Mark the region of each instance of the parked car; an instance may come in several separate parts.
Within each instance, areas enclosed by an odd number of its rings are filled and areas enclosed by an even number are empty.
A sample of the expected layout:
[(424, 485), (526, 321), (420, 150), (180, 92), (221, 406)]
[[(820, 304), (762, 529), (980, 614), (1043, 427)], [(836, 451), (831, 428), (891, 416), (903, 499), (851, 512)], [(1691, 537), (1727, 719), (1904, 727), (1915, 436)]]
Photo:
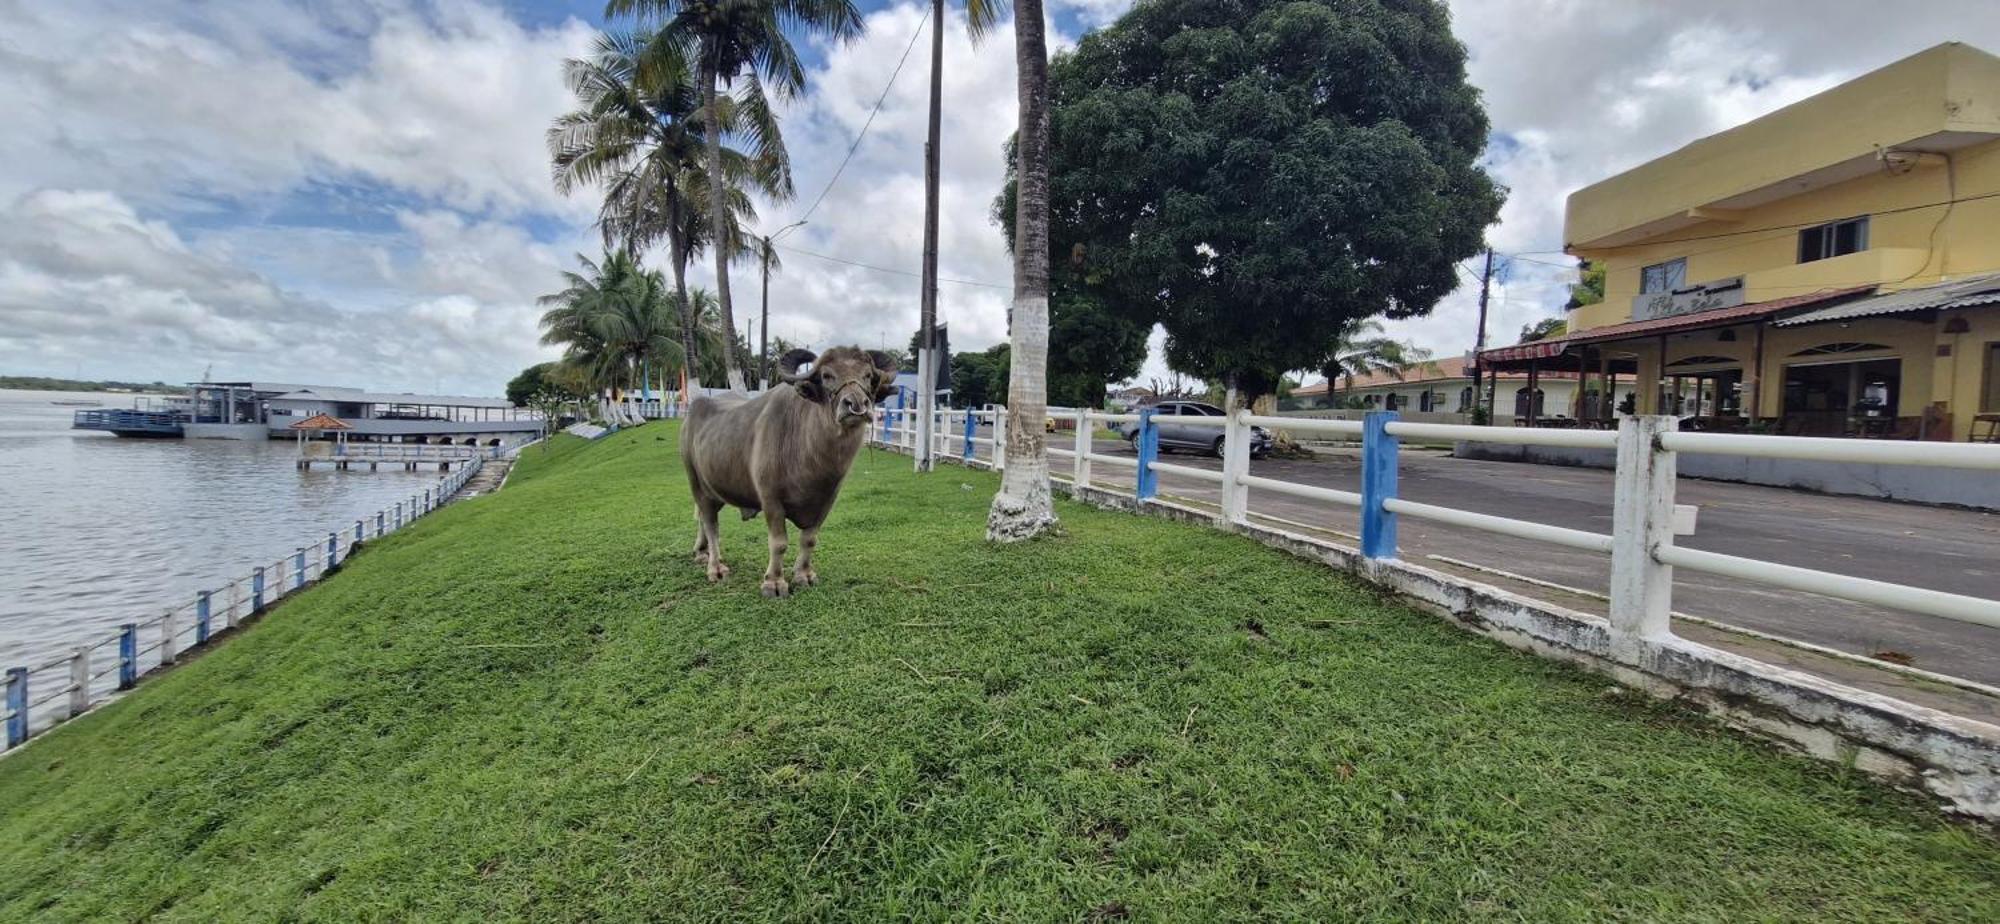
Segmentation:
[[(1154, 418), (1161, 450), (1180, 449), (1210, 453), (1221, 457), (1224, 444), (1223, 427), (1212, 424), (1189, 424), (1176, 422), (1191, 417), (1226, 417), (1224, 410), (1204, 402), (1183, 400), (1169, 400), (1153, 404)], [(1250, 453), (1252, 458), (1263, 458), (1274, 444), (1270, 433), (1262, 427), (1252, 426), (1251, 431)], [(1137, 422), (1116, 424), (1111, 428), (1129, 442), (1136, 441), (1139, 429)]]

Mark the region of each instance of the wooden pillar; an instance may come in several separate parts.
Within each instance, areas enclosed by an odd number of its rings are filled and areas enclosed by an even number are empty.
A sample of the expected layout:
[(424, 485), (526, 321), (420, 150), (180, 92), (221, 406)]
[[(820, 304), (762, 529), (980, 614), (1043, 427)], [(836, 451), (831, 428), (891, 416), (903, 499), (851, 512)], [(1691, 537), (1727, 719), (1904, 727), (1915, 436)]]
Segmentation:
[(1526, 425), (1531, 428), (1537, 425), (1540, 410), (1537, 395), (1539, 388), (1539, 374), (1538, 361), (1531, 359), (1528, 366), (1528, 373), (1526, 389), (1527, 399), (1527, 405), (1525, 419)]
[(1755, 325), (1752, 363), (1748, 372), (1749, 380), (1745, 383), (1749, 392), (1747, 408), (1747, 413), (1753, 425), (1761, 416), (1761, 396), (1763, 389), (1765, 319), (1759, 319)]

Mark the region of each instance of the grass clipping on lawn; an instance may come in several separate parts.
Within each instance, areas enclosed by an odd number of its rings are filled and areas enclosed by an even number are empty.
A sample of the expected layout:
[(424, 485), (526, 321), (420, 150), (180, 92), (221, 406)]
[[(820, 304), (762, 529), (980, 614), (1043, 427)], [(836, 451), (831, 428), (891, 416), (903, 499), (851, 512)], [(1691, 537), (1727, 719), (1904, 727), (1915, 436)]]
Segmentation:
[(211, 652), (0, 762), (0, 920), (643, 920), (736, 918), (1257, 919), (2000, 919), (2000, 848), (1988, 834), (1942, 821), (1929, 804), (1828, 764), (1782, 754), (1671, 707), (1614, 691), (1602, 679), (1501, 648), (1317, 566), (1211, 530), (1064, 505), (1067, 538), (1001, 547), (982, 541), (993, 476), (948, 466), (919, 477), (906, 458), (865, 450), (821, 539), (822, 586), (776, 602), (758, 596), (764, 525), (723, 518), (733, 578), (711, 587), (689, 557), (695, 527), (670, 424), (527, 451), (504, 493), (454, 505), (363, 551), (343, 571)]

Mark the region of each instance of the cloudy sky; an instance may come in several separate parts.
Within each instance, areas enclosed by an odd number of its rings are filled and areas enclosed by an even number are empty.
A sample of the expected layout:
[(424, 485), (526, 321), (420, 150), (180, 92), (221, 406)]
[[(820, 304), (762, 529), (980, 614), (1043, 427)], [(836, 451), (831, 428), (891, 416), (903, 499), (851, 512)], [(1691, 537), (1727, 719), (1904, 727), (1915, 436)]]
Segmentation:
[[(549, 183), (542, 131), (568, 104), (558, 62), (582, 52), (601, 21), (601, 3), (512, 0), (71, 0), (0, 0), (0, 294), (0, 373), (182, 381), (215, 375), (491, 395), (518, 369), (551, 354), (537, 345), (535, 296), (551, 290), (575, 253), (596, 251), (589, 196), (559, 197)], [(1558, 313), (1570, 273), (1560, 251), (1562, 199), (1571, 189), (1944, 40), (2000, 50), (2000, 5), (1986, 0), (1915, 0), (1892, 9), (1858, 0), (1677, 0), (1457, 0), (1450, 5), (1495, 126), (1488, 166), (1513, 192), (1490, 241), (1512, 255), (1492, 326), (1507, 339), (1524, 323)], [(926, 42), (897, 79), (851, 163), (803, 228), (793, 233), (771, 296), (774, 333), (799, 342), (905, 343), (916, 322)], [(1015, 112), (1011, 40), (1005, 31), (977, 47), (951, 22), (947, 42), (942, 308), (960, 350), (1003, 338), (1008, 259), (988, 212)], [(811, 91), (784, 112), (801, 201), (761, 206), (767, 229), (802, 215), (854, 141), (923, 18), (920, 5), (866, 2), (866, 37), (845, 47), (809, 47)], [(1445, 356), (1471, 346), (1474, 290), (1466, 285), (1429, 317), (1397, 324), (1397, 332)], [(1050, 0), (1057, 45), (1117, 16), (1130, 0)], [(756, 307), (755, 277), (737, 276), (739, 323)]]

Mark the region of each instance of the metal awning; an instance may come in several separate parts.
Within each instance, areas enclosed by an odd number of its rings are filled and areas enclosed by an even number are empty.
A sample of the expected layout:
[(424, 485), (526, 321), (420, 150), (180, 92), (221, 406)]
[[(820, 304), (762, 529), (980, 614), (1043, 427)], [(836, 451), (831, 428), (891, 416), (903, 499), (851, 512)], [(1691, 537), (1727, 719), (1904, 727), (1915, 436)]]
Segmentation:
[(1554, 357), (1565, 353), (1570, 347), (1671, 334), (1693, 330), (1730, 326), (1828, 302), (1848, 299), (1872, 291), (1873, 285), (1836, 289), (1691, 314), (1603, 326), (1544, 340), (1487, 350), (1479, 354), (1481, 364), (1517, 363)]
[(1809, 324), (1924, 311), (1969, 307), (2000, 303), (2000, 272), (1969, 277), (1953, 282), (1884, 294), (1804, 313), (1775, 322), (1776, 326), (1789, 327)]

